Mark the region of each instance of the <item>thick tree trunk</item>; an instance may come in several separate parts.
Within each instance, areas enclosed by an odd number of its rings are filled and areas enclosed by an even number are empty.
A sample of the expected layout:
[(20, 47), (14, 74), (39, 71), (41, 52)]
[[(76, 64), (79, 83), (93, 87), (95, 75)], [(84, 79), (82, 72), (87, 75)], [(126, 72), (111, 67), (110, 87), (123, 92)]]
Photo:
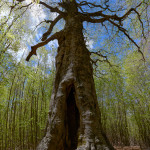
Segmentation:
[(74, 17), (75, 18), (68, 18), (66, 21), (66, 25), (59, 40), (59, 44), (58, 53), (56, 57), (56, 75), (55, 79), (54, 86), (51, 98), (49, 115), (47, 127), (47, 131), (45, 136), (40, 143), (37, 148), (37, 150), (92, 150), (113, 149), (102, 130), (101, 124), (100, 113), (97, 100), (94, 83), (93, 76), (93, 71), (92, 66), (90, 62), (90, 53), (86, 47), (82, 31), (83, 27), (81, 21)]

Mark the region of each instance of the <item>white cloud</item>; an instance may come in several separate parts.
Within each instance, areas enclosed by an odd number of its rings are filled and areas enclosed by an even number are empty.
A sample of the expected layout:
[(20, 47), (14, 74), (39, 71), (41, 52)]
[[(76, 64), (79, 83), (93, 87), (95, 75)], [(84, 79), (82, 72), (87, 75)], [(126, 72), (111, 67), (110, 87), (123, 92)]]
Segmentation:
[(92, 40), (88, 40), (87, 39), (86, 44), (89, 49), (93, 49), (93, 47), (94, 41)]
[[(29, 11), (30, 19), (31, 17), (29, 24), (31, 29), (34, 29), (36, 25), (37, 25), (46, 18), (46, 15), (44, 11), (40, 6), (39, 4), (35, 4), (27, 11)], [(26, 0), (26, 2), (27, 4), (32, 2), (32, 0)]]

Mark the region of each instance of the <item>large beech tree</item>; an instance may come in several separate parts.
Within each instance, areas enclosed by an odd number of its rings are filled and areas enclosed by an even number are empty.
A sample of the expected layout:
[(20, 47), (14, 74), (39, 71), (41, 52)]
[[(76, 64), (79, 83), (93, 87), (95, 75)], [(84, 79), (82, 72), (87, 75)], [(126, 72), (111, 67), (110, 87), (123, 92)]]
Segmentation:
[[(137, 47), (137, 50), (141, 53), (143, 60), (144, 57), (140, 47), (123, 26), (124, 21), (130, 16), (136, 16), (142, 28), (141, 27), (142, 36), (145, 37), (144, 32), (144, 25), (141, 18), (141, 15), (138, 11), (140, 7), (144, 7), (148, 4), (143, 1), (138, 3), (135, 7), (131, 8), (121, 8), (125, 10), (119, 15), (116, 13), (122, 9), (116, 8), (116, 10), (112, 10), (108, 4), (109, 0), (105, 0), (101, 6), (99, 1), (92, 2), (94, 1), (70, 0), (62, 0), (57, 3), (51, 3), (40, 1), (37, 2), (42, 5), (51, 11), (57, 13), (58, 15), (53, 21), (49, 20), (44, 20), (50, 23), (49, 29), (44, 33), (42, 37), (41, 42), (31, 47), (31, 51), (26, 59), (28, 62), (32, 55), (36, 55), (37, 48), (44, 46), (54, 39), (57, 39), (59, 46), (57, 51), (56, 62), (56, 72), (52, 95), (50, 102), (50, 106), (48, 120), (45, 135), (37, 147), (37, 150), (89, 150), (114, 149), (107, 138), (102, 128), (101, 121), (101, 116), (96, 95), (95, 87), (93, 77), (93, 68), (92, 64), (97, 62), (99, 60), (92, 61), (90, 57), (91, 53), (87, 48), (85, 43), (85, 39), (83, 33), (83, 22), (86, 22), (94, 24), (98, 23), (106, 26), (109, 22), (109, 26), (113, 26), (115, 28), (125, 36)], [(65, 23), (64, 29), (58, 32), (52, 33), (53, 29), (57, 23), (57, 22), (62, 19), (66, 22)], [(103, 61), (109, 62), (106, 56), (102, 55), (101, 50), (96, 52), (92, 52), (103, 58)], [(89, 11), (89, 9), (84, 9), (88, 7), (92, 9), (95, 8), (95, 11)], [(23, 0), (19, 1), (22, 2)]]

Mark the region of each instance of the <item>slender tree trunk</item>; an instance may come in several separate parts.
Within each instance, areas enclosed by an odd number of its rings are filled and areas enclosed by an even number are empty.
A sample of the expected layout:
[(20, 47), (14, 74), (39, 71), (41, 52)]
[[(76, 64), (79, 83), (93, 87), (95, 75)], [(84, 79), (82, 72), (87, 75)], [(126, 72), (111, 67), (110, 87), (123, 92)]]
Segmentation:
[[(30, 113), (30, 119), (31, 117), (30, 126), (30, 142), (32, 149), (34, 146), (33, 135), (34, 131), (33, 133), (33, 126), (34, 128), (33, 123), (33, 117), (34, 111), (33, 113), (34, 109), (34, 93), (32, 88), (32, 95), (31, 100)], [(34, 85), (33, 84), (33, 86), (34, 86)]]
[(38, 139), (38, 135), (39, 133), (38, 130), (39, 132), (38, 127), (38, 104), (39, 98), (38, 100), (39, 95), (39, 91), (36, 89), (38, 93), (38, 94), (35, 98), (35, 147), (36, 147)]
[(14, 84), (17, 72), (16, 70), (16, 73), (13, 78), (12, 81), (12, 82), (9, 93), (7, 106), (6, 111), (6, 115), (5, 113), (6, 119), (5, 128), (6, 132), (5, 139), (5, 149), (7, 149), (9, 145), (8, 136), (9, 138), (9, 128), (8, 128), (10, 116), (9, 117), (10, 114), (9, 113), (10, 109), (9, 111), (10, 107), (9, 109), (10, 105), (10, 103), (13, 89)]
[(94, 82), (93, 77), (93, 71), (92, 66), (90, 62), (90, 54), (85, 44), (84, 37), (82, 31), (83, 27), (79, 17), (72, 17), (68, 16), (64, 30), (63, 29), (61, 37), (58, 41), (59, 43), (58, 53), (56, 57), (56, 73), (53, 90), (50, 103), (50, 108), (46, 134), (38, 146), (37, 150), (90, 150), (113, 149), (102, 130), (99, 108), (96, 95)]

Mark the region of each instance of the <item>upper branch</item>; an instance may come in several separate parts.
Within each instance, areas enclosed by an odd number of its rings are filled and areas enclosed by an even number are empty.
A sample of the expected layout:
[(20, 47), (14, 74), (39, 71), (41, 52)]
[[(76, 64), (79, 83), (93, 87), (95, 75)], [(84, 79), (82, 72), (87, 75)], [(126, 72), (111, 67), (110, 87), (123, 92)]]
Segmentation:
[(88, 6), (91, 8), (98, 7), (100, 7), (100, 8), (105, 10), (107, 8), (102, 7), (101, 5), (97, 5), (93, 3), (85, 1), (80, 2), (78, 5), (81, 6), (87, 5)]
[(93, 23), (102, 23), (108, 19), (106, 18), (94, 19), (89, 16), (90, 15), (81, 14), (80, 12), (80, 15), (82, 19), (82, 21), (85, 21)]
[(34, 30), (35, 31), (37, 27), (43, 23), (52, 23), (54, 21), (50, 20), (43, 20), (45, 21), (41, 21), (38, 25), (37, 24)]
[(50, 9), (51, 12), (56, 12), (62, 15), (63, 16), (64, 16), (64, 12), (60, 11), (57, 7), (53, 7), (49, 5), (44, 2), (40, 1), (39, 4), (41, 4), (47, 8)]
[(141, 6), (142, 2), (134, 8), (130, 8), (121, 18), (120, 16), (121, 20), (125, 20), (131, 13), (133, 11), (138, 14), (136, 10), (137, 8)]
[(61, 19), (63, 18), (61, 17), (63, 16), (59, 15), (53, 20), (55, 21), (52, 21), (48, 30), (48, 31), (44, 33), (42, 37), (42, 41), (45, 41), (47, 38), (51, 33), (53, 29), (53, 28), (57, 22)]
[(101, 5), (95, 4), (90, 2), (84, 1), (83, 1), (79, 3), (78, 6), (81, 11), (83, 9), (81, 7), (86, 5), (90, 8), (94, 8), (97, 7), (98, 9), (98, 7), (104, 11), (107, 10), (111, 12), (117, 12), (122, 10), (122, 8), (118, 8), (117, 10), (112, 10), (108, 7), (110, 6), (106, 4), (107, 2), (106, 0), (105, 4), (105, 7), (104, 7)]
[[(110, 19), (118, 21), (121, 26), (122, 26), (121, 20), (122, 21), (120, 17), (119, 18), (116, 14), (114, 15), (106, 15), (102, 13), (104, 12), (100, 11), (97, 11), (97, 12), (85, 14), (83, 14), (84, 18), (83, 16), (85, 22), (86, 21), (93, 23), (101, 23), (105, 21)], [(100, 19), (94, 19), (90, 17), (104, 17)]]
[(119, 29), (119, 31), (123, 32), (124, 34), (129, 40), (130, 41), (138, 48), (138, 52), (141, 53), (142, 56), (144, 61), (145, 61), (145, 58), (143, 52), (141, 51), (139, 46), (138, 45), (130, 36), (126, 31), (126, 29), (125, 29), (114, 22), (110, 20), (108, 20), (108, 21)]
[[(136, 9), (141, 6), (142, 2), (134, 8), (129, 9), (123, 16), (119, 17), (119, 16), (115, 14), (116, 15), (111, 15), (105, 14), (104, 15), (103, 10), (94, 12), (92, 13), (87, 13), (83, 12), (82, 14), (83, 16), (94, 17), (102, 17), (106, 19), (106, 20), (111, 19), (119, 22), (120, 26), (121, 25), (123, 24), (121, 22), (127, 18), (133, 11), (138, 15), (138, 18), (143, 28), (143, 24), (140, 18), (140, 15)], [(107, 8), (104, 8), (100, 5), (96, 5), (88, 2), (82, 1), (80, 5), (91, 4), (92, 6), (99, 7), (105, 9)], [(86, 17), (85, 17), (86, 19), (88, 18)]]
[(62, 33), (59, 33), (63, 31), (58, 31), (60, 32), (57, 32), (50, 37), (46, 40), (37, 44), (33, 46), (31, 46), (31, 51), (28, 56), (27, 55), (26, 61), (30, 61), (29, 60), (32, 56), (33, 55), (37, 55), (36, 51), (38, 48), (43, 46), (47, 44), (51, 41), (59, 38), (61, 34)]

